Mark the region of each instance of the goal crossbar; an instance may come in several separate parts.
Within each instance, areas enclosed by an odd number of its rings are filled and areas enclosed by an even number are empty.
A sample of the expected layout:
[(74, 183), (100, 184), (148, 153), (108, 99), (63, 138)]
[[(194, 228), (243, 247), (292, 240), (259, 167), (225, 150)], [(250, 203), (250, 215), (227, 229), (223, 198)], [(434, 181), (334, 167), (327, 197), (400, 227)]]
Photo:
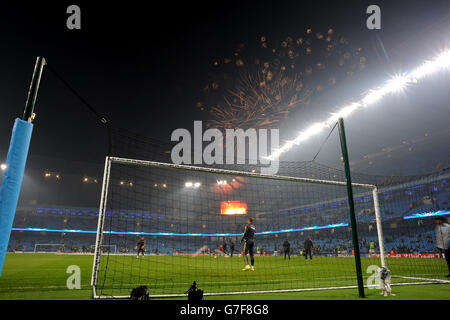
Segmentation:
[[(330, 185), (341, 186), (346, 186), (348, 183), (341, 181), (326, 180), (320, 179), (306, 178), (286, 176), (274, 175), (241, 171), (224, 169), (203, 167), (197, 166), (173, 164), (143, 160), (132, 159), (116, 157), (107, 157), (111, 163), (115, 163), (133, 165), (155, 167), (160, 168), (184, 170), (229, 175), (233, 175), (245, 177), (268, 179), (274, 180), (295, 182), (299, 182)], [(352, 183), (353, 188), (354, 187), (364, 188), (373, 190), (377, 186), (370, 184)]]
[(35, 253), (40, 252), (44, 252), (42, 251), (38, 251), (38, 247), (48, 247), (57, 248), (56, 252), (57, 250), (58, 252), (60, 248), (63, 247), (63, 244), (49, 243), (36, 243), (34, 247), (34, 251)]

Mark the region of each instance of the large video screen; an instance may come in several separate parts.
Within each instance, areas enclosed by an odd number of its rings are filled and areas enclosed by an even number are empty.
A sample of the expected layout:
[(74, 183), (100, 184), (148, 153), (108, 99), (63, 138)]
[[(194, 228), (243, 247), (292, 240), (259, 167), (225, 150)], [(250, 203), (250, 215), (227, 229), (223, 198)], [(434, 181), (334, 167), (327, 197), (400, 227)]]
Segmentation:
[(248, 210), (248, 208), (247, 203), (239, 201), (222, 201), (221, 204), (221, 215), (243, 215), (247, 214)]

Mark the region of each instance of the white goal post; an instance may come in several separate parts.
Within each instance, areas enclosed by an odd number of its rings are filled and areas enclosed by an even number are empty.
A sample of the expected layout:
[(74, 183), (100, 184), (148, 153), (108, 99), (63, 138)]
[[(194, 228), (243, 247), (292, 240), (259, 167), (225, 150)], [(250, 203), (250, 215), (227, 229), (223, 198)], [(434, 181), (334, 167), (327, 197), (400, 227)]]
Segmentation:
[[(35, 244), (34, 249), (34, 253), (38, 253), (55, 252), (59, 252), (60, 250), (60, 248), (64, 246), (63, 244), (59, 244), (39, 243), (40, 244)], [(39, 250), (39, 248), (49, 248), (52, 250)]]
[[(93, 298), (129, 298), (129, 296), (106, 296), (97, 294), (96, 289), (100, 264), (101, 250), (104, 234), (108, 232), (104, 230), (105, 219), (111, 170), (112, 163), (132, 166), (151, 167), (170, 169), (188, 170), (195, 172), (201, 172), (230, 175), (234, 175), (244, 177), (256, 178), (305, 183), (346, 187), (347, 182), (295, 177), (263, 174), (258, 173), (229, 170), (165, 163), (150, 161), (113, 157), (106, 157), (105, 162), (101, 196), (99, 211), (97, 231), (94, 255), (91, 283), (93, 290)], [(371, 184), (352, 183), (353, 187), (363, 188), (368, 190), (372, 193), (374, 204), (380, 254), (381, 266), (386, 268), (385, 248), (382, 228), (380, 208), (378, 200), (378, 191), (376, 186)], [(324, 290), (330, 288), (315, 288), (313, 289), (293, 289), (287, 291)], [(185, 296), (182, 294), (169, 294), (165, 295), (157, 295), (157, 297), (166, 297)], [(233, 294), (237, 292), (219, 292), (217, 293), (207, 293), (212, 295)], [(250, 291), (245, 293), (262, 293), (259, 291)], [(287, 290), (275, 290), (273, 292), (281, 292)]]

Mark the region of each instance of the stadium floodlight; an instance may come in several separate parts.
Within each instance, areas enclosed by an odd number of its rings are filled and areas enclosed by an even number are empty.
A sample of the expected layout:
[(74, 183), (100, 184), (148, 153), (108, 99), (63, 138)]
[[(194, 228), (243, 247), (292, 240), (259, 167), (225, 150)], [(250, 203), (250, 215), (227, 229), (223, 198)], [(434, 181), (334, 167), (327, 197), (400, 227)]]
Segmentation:
[(436, 72), (443, 70), (448, 70), (450, 67), (450, 50), (448, 50), (439, 55), (433, 60), (427, 61), (407, 75), (398, 75), (389, 80), (381, 87), (371, 90), (359, 101), (353, 103), (340, 109), (337, 113), (333, 113), (330, 118), (322, 122), (316, 123), (298, 135), (295, 139), (286, 141), (284, 145), (272, 152), (270, 156), (266, 158), (272, 161), (278, 159), (281, 154), (290, 150), (294, 145), (298, 145), (302, 142), (307, 140), (314, 135), (320, 132), (325, 128), (333, 126), (340, 117), (345, 118), (358, 109), (362, 107), (366, 107), (378, 101), (387, 95), (402, 92), (410, 84), (417, 84), (419, 80)]
[(444, 69), (449, 68), (450, 64), (450, 51), (447, 51), (443, 53), (439, 55), (438, 55), (436, 59), (429, 61), (427, 61), (419, 67), (413, 71), (410, 75), (411, 78), (418, 80), (442, 69)]
[(298, 145), (299, 143), (308, 139), (312, 136), (318, 133), (327, 127), (327, 123), (316, 123), (312, 125), (308, 128), (308, 129), (300, 133), (295, 140), (288, 141), (284, 146), (274, 151), (267, 159), (272, 160), (274, 160), (279, 157), (280, 154), (285, 152), (291, 149), (294, 145)]
[(332, 114), (332, 116), (326, 121), (326, 125), (329, 126), (330, 126), (337, 122), (339, 118), (344, 118), (346, 117), (359, 108), (362, 107), (362, 104), (358, 103), (354, 103), (352, 104), (347, 106), (343, 108), (337, 113)]
[(366, 106), (368, 105), (376, 102), (382, 98), (381, 92), (374, 90), (370, 91), (362, 100), (363, 105)]
[(4, 171), (6, 170), (7, 166), (5, 163), (2, 163), (0, 166), (1, 170)]
[(185, 185), (185, 187), (190, 188), (198, 188), (202, 185), (201, 184), (200, 182), (186, 182)]
[(395, 77), (388, 81), (387, 85), (385, 86), (387, 91), (390, 93), (400, 92), (404, 90), (404, 89), (411, 81), (411, 79), (407, 77), (403, 76), (395, 76)]
[(436, 63), (442, 68), (449, 68), (450, 66), (450, 51), (446, 51), (439, 55), (438, 56), (436, 60)]

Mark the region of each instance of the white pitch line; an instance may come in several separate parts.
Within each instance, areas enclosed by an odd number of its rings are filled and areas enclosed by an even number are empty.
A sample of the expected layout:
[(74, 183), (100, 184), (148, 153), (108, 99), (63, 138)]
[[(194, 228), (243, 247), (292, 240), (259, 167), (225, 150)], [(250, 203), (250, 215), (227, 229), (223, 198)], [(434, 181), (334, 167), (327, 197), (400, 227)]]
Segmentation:
[(450, 280), (438, 279), (427, 278), (415, 277), (411, 277), (399, 275), (396, 275), (396, 277), (407, 279), (417, 280), (421, 280), (435, 282), (446, 283), (450, 283)]
[[(334, 287), (318, 288), (296, 289), (267, 290), (263, 291), (254, 291), (232, 292), (206, 293), (203, 295), (208, 296), (233, 295), (257, 294), (272, 293), (281, 293), (298, 292), (319, 291), (334, 290), (351, 289), (355, 289), (359, 286), (343, 286), (341, 287)], [(151, 298), (164, 298), (181, 297), (185, 297), (185, 294), (162, 294), (160, 295), (150, 295)], [(434, 284), (434, 282), (415, 282), (413, 283), (401, 283), (391, 284), (391, 286), (421, 285)], [(129, 296), (103, 296), (101, 295), (94, 298), (101, 299), (120, 299), (129, 298)], [(363, 286), (366, 288), (375, 287), (373, 286)], [(443, 282), (436, 282), (440, 284), (443, 284)]]

